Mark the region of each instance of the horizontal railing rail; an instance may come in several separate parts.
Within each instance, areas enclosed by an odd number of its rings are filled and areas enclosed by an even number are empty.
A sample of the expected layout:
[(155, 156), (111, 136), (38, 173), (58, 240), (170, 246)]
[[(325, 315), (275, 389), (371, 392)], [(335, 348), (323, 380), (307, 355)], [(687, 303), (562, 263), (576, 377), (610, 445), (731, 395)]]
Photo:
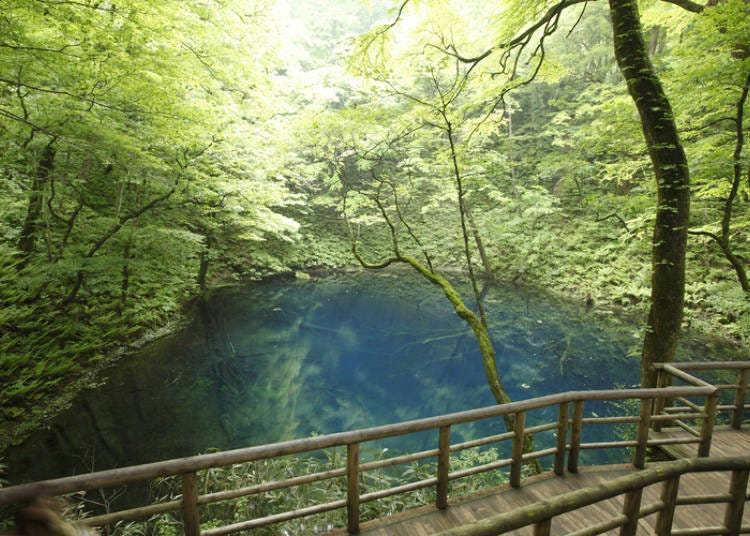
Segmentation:
[[(495, 536), (533, 525), (534, 534), (551, 534), (551, 526), (554, 519), (565, 514), (621, 495), (625, 496), (621, 514), (608, 520), (593, 524), (582, 530), (577, 530), (571, 534), (592, 536), (620, 528), (620, 535), (636, 535), (638, 520), (657, 513), (654, 532), (658, 535), (686, 536), (697, 534), (737, 534), (750, 532), (750, 526), (742, 524), (742, 516), (747, 497), (748, 475), (750, 471), (750, 457), (730, 458), (695, 458), (664, 462), (640, 471), (616, 478), (609, 482), (577, 490), (456, 528), (441, 532), (438, 536)], [(672, 529), (676, 506), (686, 505), (725, 504), (723, 524), (683, 529)], [(680, 477), (688, 473), (723, 472), (731, 472), (727, 493), (719, 495), (681, 496)], [(648, 504), (642, 504), (644, 488), (663, 482), (663, 489), (658, 500)], [(562, 534), (557, 529), (554, 534)]]

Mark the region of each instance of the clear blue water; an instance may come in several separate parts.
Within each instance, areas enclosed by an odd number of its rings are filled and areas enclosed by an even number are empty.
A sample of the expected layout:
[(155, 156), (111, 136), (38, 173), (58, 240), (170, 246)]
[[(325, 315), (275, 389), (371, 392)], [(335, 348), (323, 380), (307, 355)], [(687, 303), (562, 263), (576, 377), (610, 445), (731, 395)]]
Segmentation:
[[(378, 425), (494, 404), (487, 386), (476, 341), (439, 290), (412, 274), (361, 273), (304, 280), (273, 280), (249, 286), (216, 291), (196, 308), (194, 319), (181, 331), (151, 344), (116, 365), (104, 386), (82, 394), (70, 410), (7, 456), (12, 483), (188, 455)], [(639, 327), (631, 322), (601, 315), (583, 305), (561, 302), (517, 288), (490, 288), (485, 296), (502, 379), (513, 399), (524, 399), (560, 391), (631, 386), (639, 381)]]

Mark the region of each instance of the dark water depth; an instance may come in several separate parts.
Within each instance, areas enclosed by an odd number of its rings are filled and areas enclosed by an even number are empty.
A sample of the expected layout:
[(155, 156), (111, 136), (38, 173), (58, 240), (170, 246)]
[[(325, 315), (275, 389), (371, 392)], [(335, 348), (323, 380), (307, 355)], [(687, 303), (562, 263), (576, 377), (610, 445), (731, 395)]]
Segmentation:
[[(52, 425), (6, 455), (10, 482), (15, 483), (188, 455), (359, 428), (492, 405), (475, 339), (439, 290), (414, 275), (361, 273), (302, 281), (274, 280), (251, 286), (216, 291), (198, 307), (193, 321), (182, 331), (147, 346), (112, 369), (105, 386), (82, 394), (73, 406)], [(486, 300), (502, 378), (513, 399), (522, 399), (560, 391), (628, 386), (638, 383), (640, 330), (635, 324), (613, 318), (602, 319), (582, 305), (573, 306), (510, 288), (490, 288)]]

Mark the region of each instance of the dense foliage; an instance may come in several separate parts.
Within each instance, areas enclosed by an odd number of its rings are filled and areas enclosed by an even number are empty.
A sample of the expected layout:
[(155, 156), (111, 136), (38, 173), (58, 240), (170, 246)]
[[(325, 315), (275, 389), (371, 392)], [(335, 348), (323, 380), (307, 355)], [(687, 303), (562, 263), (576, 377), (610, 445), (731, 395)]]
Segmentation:
[[(555, 290), (603, 309), (620, 306), (642, 312), (648, 307), (656, 187), (638, 117), (616, 63), (608, 11), (604, 2), (405, 2), (350, 2), (253, 0), (82, 2), (0, 0), (0, 397), (1, 445), (75, 378), (176, 318), (185, 302), (207, 286), (282, 272), (354, 264), (349, 247), (356, 240), (364, 257), (378, 259), (398, 250), (435, 270), (472, 268), (477, 274)], [(715, 332), (745, 342), (750, 335), (750, 304), (745, 273), (749, 252), (750, 160), (747, 152), (750, 14), (745, 0), (724, 0), (707, 5), (649, 0), (640, 3), (649, 54), (670, 99), (692, 177), (691, 235), (687, 247), (685, 328)]]

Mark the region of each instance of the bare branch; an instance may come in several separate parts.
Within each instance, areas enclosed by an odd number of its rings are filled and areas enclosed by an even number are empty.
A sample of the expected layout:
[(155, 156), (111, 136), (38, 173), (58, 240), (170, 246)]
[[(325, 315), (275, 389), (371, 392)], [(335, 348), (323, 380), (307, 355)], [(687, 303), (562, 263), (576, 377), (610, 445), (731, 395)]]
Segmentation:
[(400, 258), (396, 257), (390, 258), (380, 262), (372, 263), (366, 261), (358, 250), (358, 242), (354, 241), (352, 245), (352, 251), (354, 255), (357, 260), (364, 268), (371, 269), (381, 269), (385, 268), (389, 266), (395, 262), (403, 262)]
[(477, 56), (471, 57), (466, 57), (461, 55), (453, 44), (451, 44), (446, 48), (441, 48), (434, 45), (427, 45), (436, 48), (447, 55), (454, 57), (457, 60), (462, 63), (473, 64), (477, 64), (486, 58), (496, 49), (493, 47), (487, 50), (481, 54)]
[(183, 47), (193, 54), (196, 58), (207, 70), (212, 78), (217, 79), (217, 75), (215, 70), (212, 65), (209, 64), (199, 52), (194, 49), (191, 45), (184, 41), (181, 43)]
[(616, 219), (622, 226), (629, 235), (631, 232), (626, 222), (620, 215), (615, 212), (603, 217), (600, 217), (598, 212), (594, 220), (596, 222), (601, 222), (605, 221), (609, 219)]
[(695, 13), (700, 13), (704, 10), (706, 6), (697, 3), (690, 0), (661, 0), (675, 5), (676, 5), (688, 11)]
[(574, 30), (582, 20), (587, 8), (588, 4), (588, 2), (584, 2), (584, 5), (580, 13), (578, 18), (574, 24), (571, 27), (567, 35), (570, 36)]
[(39, 52), (43, 52), (59, 54), (76, 58), (80, 58), (80, 56), (65, 51), (69, 47), (81, 46), (77, 43), (64, 45), (62, 47), (58, 48), (39, 47), (31, 46), (15, 45), (4, 42), (0, 42), (0, 48), (7, 48), (13, 50)]
[(721, 238), (717, 235), (708, 231), (700, 230), (688, 230), (688, 235), (699, 236), (705, 236), (710, 238), (716, 242), (721, 244)]
[(46, 128), (36, 124), (28, 120), (23, 117), (8, 111), (0, 109), (0, 115), (12, 120), (23, 124), (33, 129), (33, 130), (41, 132), (51, 137), (55, 138), (59, 135)]
[(398, 10), (397, 15), (393, 22), (388, 25), (387, 28), (384, 29), (382, 33), (392, 28), (398, 23), (402, 16), (405, 8), (409, 2), (411, 0), (404, 0)]
[(591, 0), (563, 0), (556, 5), (551, 7), (537, 22), (525, 30), (507, 43), (500, 45), (500, 48), (512, 48), (521, 45), (525, 46), (536, 31), (543, 27), (548, 27), (553, 21), (557, 21), (564, 10), (569, 7), (581, 3), (585, 3)]
[(395, 19), (391, 23), (384, 26), (372, 35), (371, 39), (369, 39), (364, 47), (365, 50), (369, 48), (378, 38), (396, 26), (400, 20), (406, 7), (410, 0), (404, 0), (399, 8)]

